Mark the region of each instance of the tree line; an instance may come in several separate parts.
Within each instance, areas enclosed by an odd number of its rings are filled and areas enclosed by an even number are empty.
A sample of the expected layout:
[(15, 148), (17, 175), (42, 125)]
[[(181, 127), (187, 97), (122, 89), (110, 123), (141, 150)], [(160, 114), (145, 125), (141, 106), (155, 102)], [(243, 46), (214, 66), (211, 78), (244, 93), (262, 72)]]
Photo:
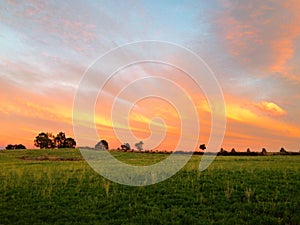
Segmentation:
[[(268, 153), (266, 149), (267, 148), (262, 148), (261, 152), (251, 151), (250, 148), (247, 148), (246, 152), (240, 152), (235, 150), (235, 148), (232, 148), (231, 151), (226, 150), (222, 148), (220, 150), (217, 154), (219, 156), (255, 156), (264, 155), (262, 156), (269, 155), (300, 155), (300, 152), (289, 152), (282, 147), (279, 151), (278, 153), (272, 152)], [(95, 145), (94, 149), (99, 150), (108, 150), (109, 148), (108, 142), (105, 140), (101, 140)], [(117, 150), (126, 152), (130, 150), (134, 151), (131, 147), (129, 143), (125, 143), (118, 147)], [(203, 155), (205, 150), (207, 149), (205, 144), (200, 144), (198, 148), (202, 151), (194, 151), (193, 154), (196, 155)], [(136, 149), (139, 151), (143, 151), (143, 144), (145, 144), (141, 141), (135, 144)], [(165, 151), (160, 151), (156, 150), (156, 151), (151, 150), (147, 150), (144, 152), (156, 153), (154, 152), (161, 153), (167, 153), (169, 154), (173, 152)], [(179, 151), (179, 153), (185, 153), (187, 152)], [(209, 151), (208, 154), (210, 154)]]
[[(34, 142), (34, 146), (41, 148), (39, 149), (70, 148), (76, 148), (76, 142), (72, 137), (66, 137), (65, 132), (60, 132), (56, 135), (46, 132), (41, 132), (35, 137)], [(264, 147), (261, 152), (252, 152), (249, 148), (244, 152), (237, 152), (233, 147), (230, 152), (222, 148), (221, 148), (217, 155), (223, 156), (227, 156), (240, 155), (238, 156), (246, 155), (250, 156), (263, 155), (269, 155)], [(109, 145), (107, 141), (103, 139), (98, 142), (93, 149), (102, 150), (109, 150)], [(7, 150), (22, 149), (26, 149), (25, 145), (19, 144), (8, 144), (6, 147)], [(117, 150), (125, 151), (133, 150), (129, 143), (125, 143), (120, 146)], [(280, 155), (291, 155), (300, 154), (300, 153), (290, 152), (287, 151), (282, 147), (279, 152)], [(202, 151), (196, 151), (192, 154), (198, 154), (202, 155), (206, 149), (206, 144), (200, 144), (199, 149)], [(143, 143), (144, 142), (140, 141), (136, 143), (135, 142), (135, 146), (138, 151), (143, 151)], [(149, 152), (149, 150), (145, 151)], [(271, 153), (274, 155), (275, 153)]]
[(22, 144), (9, 144), (6, 146), (6, 150), (10, 150), (21, 149), (26, 149), (26, 147)]
[[(100, 141), (96, 144), (94, 148), (98, 150), (108, 150), (109, 148), (108, 142), (106, 140), (102, 140)], [(131, 147), (129, 143), (125, 143), (121, 145), (117, 150), (120, 150), (127, 151), (131, 149)], [(137, 150), (142, 151), (143, 149), (143, 144), (145, 144), (141, 141), (140, 141), (136, 143), (135, 146)]]
[[(35, 137), (34, 142), (34, 146), (35, 146), (41, 149), (68, 148), (75, 148), (76, 146), (76, 142), (73, 138), (69, 137), (66, 137), (65, 133), (63, 132), (59, 132), (56, 136), (51, 133), (45, 132), (41, 132)], [(26, 149), (26, 147), (22, 144), (8, 144), (5, 149), (8, 150), (22, 149)]]

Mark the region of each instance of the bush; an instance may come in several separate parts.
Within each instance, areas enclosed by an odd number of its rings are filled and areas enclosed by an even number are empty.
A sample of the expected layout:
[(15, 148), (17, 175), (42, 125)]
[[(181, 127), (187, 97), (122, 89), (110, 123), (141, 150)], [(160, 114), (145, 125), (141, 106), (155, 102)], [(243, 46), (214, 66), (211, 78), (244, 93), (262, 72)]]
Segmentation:
[(21, 144), (17, 144), (13, 145), (12, 144), (8, 144), (6, 147), (6, 150), (23, 149), (27, 149), (26, 148), (25, 146)]

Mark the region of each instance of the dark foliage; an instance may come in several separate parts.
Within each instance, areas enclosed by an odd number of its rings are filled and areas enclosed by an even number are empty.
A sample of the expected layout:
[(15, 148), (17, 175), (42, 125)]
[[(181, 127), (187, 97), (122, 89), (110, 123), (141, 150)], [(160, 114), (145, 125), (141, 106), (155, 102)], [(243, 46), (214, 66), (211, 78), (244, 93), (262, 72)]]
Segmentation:
[(73, 138), (69, 137), (67, 139), (66, 137), (65, 144), (65, 148), (75, 148), (76, 146), (76, 142)]
[(22, 149), (26, 149), (26, 147), (24, 145), (20, 144), (16, 144), (14, 145), (10, 144), (6, 146), (6, 150)]
[(66, 137), (64, 132), (59, 132), (55, 138), (54, 136), (54, 139), (55, 147), (60, 148), (65, 148)]
[(136, 150), (142, 151), (143, 149), (143, 143), (144, 145), (143, 141), (139, 141), (139, 142), (135, 144), (135, 147), (138, 149)]
[(250, 149), (246, 149), (248, 150), (245, 152), (237, 152), (234, 148), (229, 152), (225, 150), (222, 147), (220, 151), (220, 152), (217, 153), (218, 156), (257, 156), (261, 154), (257, 152), (251, 152)]
[(41, 133), (35, 137), (34, 144), (35, 146), (40, 148), (41, 149), (60, 148), (75, 148), (76, 146), (76, 142), (73, 138), (69, 137), (67, 139), (64, 132), (60, 132), (55, 136), (51, 134), (53, 133), (47, 133), (43, 132)]
[(108, 142), (106, 140), (102, 140), (100, 141), (95, 145), (95, 149), (100, 150), (108, 150), (109, 148)]
[(199, 149), (204, 151), (206, 148), (205, 144), (201, 144), (199, 147)]
[(126, 151), (130, 150), (130, 144), (128, 143), (123, 143), (125, 144), (121, 145), (121, 149), (124, 151)]
[(261, 153), (262, 155), (266, 155), (267, 153), (266, 149), (264, 148), (262, 148), (262, 152)]
[(280, 154), (288, 154), (288, 152), (282, 147), (280, 150)]
[(35, 137), (34, 144), (35, 146), (40, 148), (41, 149), (45, 149), (54, 148), (55, 146), (55, 145), (51, 139), (49, 137), (48, 133), (42, 132), (38, 134), (39, 135)]

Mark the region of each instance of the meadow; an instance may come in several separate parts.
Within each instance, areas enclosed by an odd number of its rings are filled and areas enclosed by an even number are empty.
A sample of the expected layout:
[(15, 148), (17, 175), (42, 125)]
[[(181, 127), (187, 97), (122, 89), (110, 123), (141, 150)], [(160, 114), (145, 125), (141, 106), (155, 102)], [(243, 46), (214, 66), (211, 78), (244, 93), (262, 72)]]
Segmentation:
[[(197, 170), (201, 156), (195, 154), (184, 168), (168, 180), (154, 185), (142, 187), (130, 187), (111, 182), (97, 174), (83, 159), (78, 149), (64, 149), (60, 150), (20, 150), (0, 151), (0, 224), (257, 224), (300, 224), (300, 156), (218, 156), (208, 169), (202, 172)], [(111, 152), (115, 157), (130, 164), (141, 165), (148, 165), (159, 161), (168, 156), (163, 154), (145, 154), (126, 152)]]

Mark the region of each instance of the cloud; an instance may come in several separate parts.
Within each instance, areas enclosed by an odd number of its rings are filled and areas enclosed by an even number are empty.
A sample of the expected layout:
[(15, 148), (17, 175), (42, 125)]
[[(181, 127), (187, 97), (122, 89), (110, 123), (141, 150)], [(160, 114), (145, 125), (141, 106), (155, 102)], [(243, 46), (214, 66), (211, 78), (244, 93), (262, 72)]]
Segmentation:
[(287, 114), (287, 112), (275, 103), (271, 102), (263, 101), (255, 105), (261, 110), (269, 115), (277, 117), (278, 116), (283, 116)]
[(222, 20), (211, 24), (211, 29), (218, 39), (225, 51), (229, 52), (232, 57), (237, 61), (243, 70), (255, 71), (256, 76), (269, 76), (273, 74), (278, 74), (293, 81), (300, 82), (300, 78), (293, 73), (289, 63), (295, 56), (295, 50), (296, 44), (299, 40), (300, 36), (300, 5), (295, 1), (287, 1), (289, 2), (275, 0), (269, 1), (257, 1), (244, 1), (233, 11), (229, 14), (222, 15)]
[(226, 104), (227, 110), (227, 128), (223, 144), (224, 148), (229, 149), (236, 146), (240, 150), (244, 150), (249, 147), (260, 151), (262, 147), (266, 147), (272, 151), (277, 151), (280, 146), (284, 146), (291, 150), (295, 150), (298, 142), (300, 133), (299, 124), (294, 117), (291, 121), (285, 116), (289, 114), (285, 110), (274, 102), (266, 101), (262, 101), (258, 103), (254, 103), (246, 99), (234, 96), (230, 98), (227, 96), (227, 100)]
[(1, 145), (6, 145), (10, 143), (20, 143), (25, 144), (28, 148), (33, 148), (33, 139), (40, 131), (53, 132), (65, 131), (72, 136), (72, 98), (65, 93), (63, 93), (59, 90), (49, 95), (42, 93), (33, 92), (29, 87), (20, 85), (20, 83), (14, 83), (0, 78), (0, 86), (1, 92), (0, 99), (1, 103), (0, 114), (1, 127), (0, 136), (0, 141)]

